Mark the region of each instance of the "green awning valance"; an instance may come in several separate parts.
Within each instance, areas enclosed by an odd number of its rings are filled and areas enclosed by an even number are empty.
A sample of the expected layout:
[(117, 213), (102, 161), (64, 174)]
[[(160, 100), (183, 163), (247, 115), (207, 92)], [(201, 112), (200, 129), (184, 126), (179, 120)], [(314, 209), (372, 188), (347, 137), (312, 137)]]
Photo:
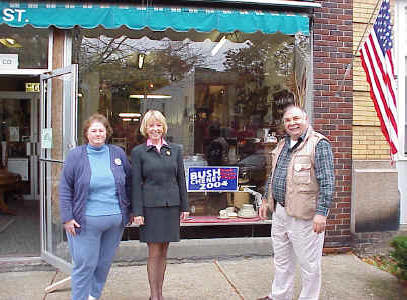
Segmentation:
[(115, 5), (85, 4), (66, 4), (58, 2), (55, 4), (11, 1), (11, 2), (0, 2), (1, 15), (1, 24), (6, 24), (13, 27), (22, 27), (29, 24), (37, 28), (46, 28), (52, 25), (62, 29), (68, 29), (77, 26), (90, 29), (100, 26), (110, 29), (126, 26), (131, 29), (139, 30), (147, 27), (153, 30), (162, 31), (170, 28), (176, 31), (187, 31), (192, 29), (201, 32), (208, 32), (215, 30), (222, 32), (229, 32), (238, 31), (249, 33), (260, 31), (264, 33), (271, 33), (280, 32), (291, 35), (300, 32), (309, 36), (309, 19), (308, 15), (298, 14), (277, 13), (255, 10), (235, 10), (192, 8), (144, 7)]

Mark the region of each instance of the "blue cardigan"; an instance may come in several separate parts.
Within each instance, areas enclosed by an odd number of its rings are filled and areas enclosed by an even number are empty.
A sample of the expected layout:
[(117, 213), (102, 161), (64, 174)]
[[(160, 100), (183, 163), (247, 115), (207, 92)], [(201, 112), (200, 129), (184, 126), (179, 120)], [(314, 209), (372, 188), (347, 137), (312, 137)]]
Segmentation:
[[(62, 223), (75, 219), (81, 226), (78, 230), (86, 228), (85, 219), (86, 202), (88, 198), (89, 189), (91, 177), (91, 169), (86, 149), (87, 145), (82, 145), (73, 149), (69, 152), (64, 164), (62, 171), (59, 188), (59, 204)], [(111, 168), (118, 194), (119, 204), (123, 218), (123, 227), (129, 222), (129, 215), (131, 211), (131, 167), (125, 153), (120, 147), (113, 145), (106, 145), (109, 147)]]

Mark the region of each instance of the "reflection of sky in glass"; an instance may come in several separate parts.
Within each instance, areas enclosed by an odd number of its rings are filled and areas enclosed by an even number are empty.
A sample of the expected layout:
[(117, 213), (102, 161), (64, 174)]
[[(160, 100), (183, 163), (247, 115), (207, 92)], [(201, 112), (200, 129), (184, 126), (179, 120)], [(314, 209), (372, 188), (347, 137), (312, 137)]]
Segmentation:
[(183, 44), (188, 46), (177, 52), (178, 55), (182, 55), (186, 58), (196, 56), (200, 56), (203, 60), (194, 66), (208, 68), (220, 71), (224, 71), (224, 63), (226, 60), (226, 54), (228, 50), (248, 47), (252, 43), (249, 41), (242, 43), (238, 43), (232, 42), (226, 39), (221, 48), (213, 56), (211, 52), (214, 47), (219, 43), (213, 42), (208, 39), (202, 42), (194, 42), (190, 40), (178, 41), (172, 41), (168, 39), (158, 40), (152, 40), (147, 37), (144, 37), (140, 39), (133, 39), (122, 37), (115, 39), (113, 43), (110, 43), (111, 38), (100, 35), (100, 39), (94, 38), (83, 38), (82, 45), (85, 54), (92, 56), (98, 53), (102, 53), (108, 44), (112, 49), (119, 47), (120, 51), (113, 53), (110, 60), (117, 60), (125, 58), (131, 55), (135, 52), (139, 52), (147, 54), (150, 52), (158, 51), (167, 49), (170, 44), (175, 46)]

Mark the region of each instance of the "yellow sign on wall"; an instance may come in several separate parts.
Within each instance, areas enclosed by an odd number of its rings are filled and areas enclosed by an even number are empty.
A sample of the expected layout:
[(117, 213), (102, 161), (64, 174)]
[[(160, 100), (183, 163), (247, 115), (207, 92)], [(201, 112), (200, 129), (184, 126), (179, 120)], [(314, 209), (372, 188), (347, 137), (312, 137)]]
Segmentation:
[(40, 92), (40, 83), (25, 83), (25, 88), (26, 92)]

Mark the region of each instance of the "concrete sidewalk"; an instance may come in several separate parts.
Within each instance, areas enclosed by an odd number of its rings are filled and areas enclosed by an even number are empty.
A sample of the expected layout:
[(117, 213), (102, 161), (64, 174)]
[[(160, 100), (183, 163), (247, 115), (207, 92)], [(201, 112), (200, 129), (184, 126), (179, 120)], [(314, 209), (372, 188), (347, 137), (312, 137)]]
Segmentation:
[[(170, 263), (167, 268), (167, 273), (164, 288), (164, 295), (166, 300), (184, 299), (240, 299), (252, 300), (268, 294), (270, 288), (272, 276), (272, 257), (248, 257), (244, 258), (178, 263)], [(352, 254), (323, 256), (323, 285), (320, 299), (336, 299), (340, 300), (353, 299), (403, 299), (398, 280), (393, 276), (361, 261)], [(70, 282), (65, 283), (52, 293), (46, 294), (43, 290), (52, 283), (67, 277), (69, 275), (52, 271), (28, 271), (24, 272), (10, 272), (0, 273), (0, 299), (7, 300), (70, 300)], [(148, 299), (149, 291), (145, 265), (129, 266), (113, 265), (106, 286), (103, 293), (102, 300), (129, 300)], [(296, 297), (299, 292), (299, 278), (297, 278), (296, 289)]]

